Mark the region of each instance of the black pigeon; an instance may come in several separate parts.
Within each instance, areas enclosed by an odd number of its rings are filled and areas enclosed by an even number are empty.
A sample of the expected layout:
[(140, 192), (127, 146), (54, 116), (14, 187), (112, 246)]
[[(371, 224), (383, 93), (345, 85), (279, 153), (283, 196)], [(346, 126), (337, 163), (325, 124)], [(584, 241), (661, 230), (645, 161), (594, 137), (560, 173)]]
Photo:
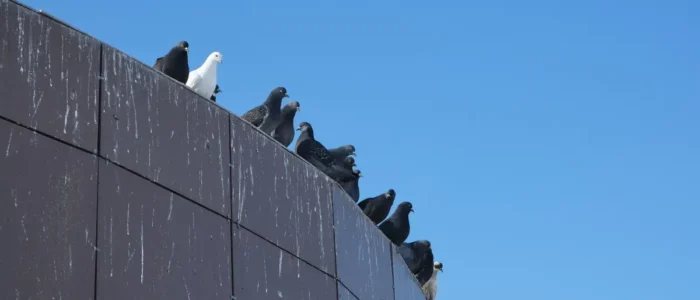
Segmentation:
[(421, 287), (422, 287), (429, 281), (433, 274), (434, 270), (434, 257), (432, 249), (428, 249), (425, 256), (422, 261), (420, 267), (421, 270), (416, 274), (416, 277)]
[(158, 57), (153, 67), (153, 69), (160, 71), (162, 71), (163, 57)]
[[(353, 200), (356, 203), (359, 199), (360, 194), (359, 189), (359, 181), (360, 177), (362, 177), (360, 170), (352, 170), (352, 165), (350, 168), (355, 176), (353, 179), (348, 181), (342, 182), (340, 182), (340, 184), (346, 192)], [(343, 166), (343, 167), (347, 169), (347, 166)], [(349, 157), (347, 157), (351, 159), (353, 158)]]
[(356, 156), (355, 149), (356, 148), (352, 145), (348, 144), (349, 145), (346, 145), (331, 149), (329, 149), (329, 153), (330, 152), (332, 157), (338, 162), (342, 162), (345, 158), (351, 155), (352, 155)]
[(244, 114), (242, 118), (260, 129), (267, 134), (270, 135), (280, 122), (281, 118), (281, 102), (283, 98), (289, 97), (286, 88), (282, 87), (277, 87), (271, 91), (265, 102), (263, 104), (253, 108)]
[(334, 159), (331, 156), (326, 147), (319, 142), (315, 140), (312, 126), (307, 122), (302, 122), (297, 129), (301, 132), (296, 144), (295, 151), (296, 153), (327, 175), (339, 183), (351, 180), (356, 176), (351, 171), (336, 163)]
[(406, 240), (410, 232), (409, 213), (414, 211), (410, 202), (402, 202), (388, 219), (381, 223), (378, 227), (394, 245), (399, 246)]
[(163, 57), (158, 58), (153, 68), (184, 84), (187, 82), (190, 70), (189, 71), (188, 57), (189, 45), (187, 41), (182, 41), (177, 44)]
[(218, 84), (215, 87), (215, 88), (214, 92), (210, 98), (211, 101), (216, 102), (216, 96), (217, 94), (222, 92), (219, 87)]
[(281, 116), (281, 120), (279, 124), (272, 134), (272, 137), (287, 147), (291, 144), (294, 138), (295, 134), (295, 130), (293, 122), (295, 115), (300, 109), (300, 103), (297, 101), (291, 101), (284, 106), (282, 110)]
[(408, 243), (404, 243), (397, 249), (399, 253), (408, 267), (411, 272), (415, 275), (419, 273), (422, 269), (423, 261), (427, 258), (427, 254), (431, 247), (431, 243), (426, 240), (420, 240)]
[(387, 192), (382, 194), (375, 197), (365, 199), (358, 204), (363, 211), (370, 219), (375, 225), (381, 222), (388, 216), (396, 195), (394, 189), (389, 189)]

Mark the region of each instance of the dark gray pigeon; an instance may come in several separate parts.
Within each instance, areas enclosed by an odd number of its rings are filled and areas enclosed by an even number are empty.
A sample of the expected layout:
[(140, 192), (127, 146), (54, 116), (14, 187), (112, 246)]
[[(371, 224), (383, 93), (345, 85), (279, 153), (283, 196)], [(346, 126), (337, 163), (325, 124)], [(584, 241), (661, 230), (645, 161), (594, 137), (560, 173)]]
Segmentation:
[[(352, 198), (354, 202), (358, 202), (360, 194), (359, 189), (359, 180), (361, 176), (362, 178), (361, 171), (359, 170), (354, 170), (352, 171), (355, 176), (355, 178), (351, 180), (343, 182), (340, 182), (340, 184), (346, 192)], [(347, 169), (347, 166), (343, 166), (343, 167)], [(351, 165), (350, 170), (352, 170), (352, 166)], [(349, 157), (347, 157), (351, 159), (353, 158)]]
[(346, 145), (331, 149), (329, 149), (329, 151), (333, 157), (337, 162), (342, 162), (347, 157), (351, 155), (356, 156), (355, 149), (356, 148), (352, 145), (348, 144), (349, 145)]
[(406, 240), (410, 232), (409, 213), (414, 211), (410, 202), (402, 202), (388, 219), (381, 223), (378, 227), (392, 243), (398, 247)]
[(377, 224), (381, 222), (388, 216), (396, 195), (394, 189), (389, 189), (387, 192), (382, 194), (375, 197), (365, 199), (358, 204), (358, 205), (374, 224)]
[(328, 151), (328, 149), (315, 139), (312, 126), (307, 122), (302, 122), (296, 130), (302, 131), (296, 143), (295, 152), (318, 169), (339, 183), (352, 180), (355, 176), (351, 171), (346, 169), (341, 165), (337, 164)]
[(187, 41), (182, 41), (177, 44), (164, 56), (157, 59), (153, 67), (155, 69), (184, 84), (187, 82), (189, 75), (188, 53), (189, 45)]
[(408, 267), (411, 272), (415, 275), (421, 271), (423, 262), (427, 257), (428, 250), (432, 249), (431, 248), (431, 243), (426, 240), (419, 240), (412, 242), (408, 243), (404, 243), (397, 249), (399, 253)]
[(343, 160), (342, 166), (347, 169), (349, 170), (353, 170), (353, 169), (356, 165), (355, 161), (353, 157), (348, 156), (345, 160)]
[(433, 274), (434, 270), (434, 257), (432, 249), (428, 249), (426, 254), (424, 258), (422, 259), (420, 267), (420, 271), (416, 275), (416, 277), (421, 287), (421, 288), (429, 281)]
[(287, 147), (291, 144), (295, 136), (295, 130), (293, 122), (295, 115), (300, 109), (300, 103), (297, 101), (291, 101), (284, 106), (282, 110), (281, 116), (281, 120), (279, 124), (272, 134), (272, 137)]
[(267, 134), (270, 135), (277, 126), (281, 120), (281, 103), (283, 98), (289, 97), (286, 88), (282, 87), (277, 87), (271, 91), (265, 102), (263, 104), (251, 109), (242, 116), (242, 118), (260, 129)]
[(211, 97), (210, 98), (211, 101), (216, 102), (216, 96), (217, 94), (222, 92), (219, 87), (218, 84), (215, 87), (215, 89)]

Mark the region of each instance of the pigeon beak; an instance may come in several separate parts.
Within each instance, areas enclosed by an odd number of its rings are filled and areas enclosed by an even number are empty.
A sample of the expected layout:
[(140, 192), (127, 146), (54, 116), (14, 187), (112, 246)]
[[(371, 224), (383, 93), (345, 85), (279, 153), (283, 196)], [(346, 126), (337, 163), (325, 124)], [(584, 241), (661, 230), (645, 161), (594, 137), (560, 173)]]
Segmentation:
[(441, 272), (443, 272), (443, 269), (437, 269)]
[(187, 52), (189, 52), (189, 48), (187, 47), (186, 47), (183, 49)]
[(357, 156), (356, 152), (353, 151), (351, 154), (354, 156)]
[(297, 127), (296, 129), (297, 131), (301, 131), (301, 127)]
[(410, 209), (410, 212), (414, 212), (414, 210), (412, 209)]
[(285, 98), (289, 98), (289, 95), (285, 93), (286, 94), (282, 97)]
[(296, 110), (298, 112), (300, 112), (301, 109), (299, 108), (301, 107), (297, 107)]

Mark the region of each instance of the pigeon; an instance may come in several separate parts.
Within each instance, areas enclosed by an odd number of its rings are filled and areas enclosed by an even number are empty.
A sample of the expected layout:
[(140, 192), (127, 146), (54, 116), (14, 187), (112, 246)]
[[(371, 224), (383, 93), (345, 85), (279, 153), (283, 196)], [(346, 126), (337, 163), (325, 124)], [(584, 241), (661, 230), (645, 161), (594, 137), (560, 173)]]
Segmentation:
[(157, 59), (153, 67), (154, 69), (162, 72), (172, 78), (184, 84), (188, 81), (189, 73), (188, 57), (189, 45), (187, 41), (182, 41), (177, 44), (164, 56)]
[(216, 96), (217, 94), (222, 92), (219, 87), (218, 84), (217, 84), (214, 90), (213, 94), (210, 98), (211, 101), (216, 102)]
[(354, 170), (352, 169), (356, 166), (355, 161), (353, 157), (348, 156), (345, 160), (343, 160), (342, 166), (347, 169), (350, 170)]
[(281, 120), (279, 124), (272, 134), (273, 138), (287, 147), (291, 144), (295, 136), (295, 131), (293, 122), (295, 115), (300, 109), (300, 103), (297, 101), (291, 101), (284, 106), (282, 110), (281, 116)]
[(219, 52), (212, 52), (200, 67), (190, 72), (186, 84), (189, 87), (195, 92), (206, 99), (211, 99), (211, 97), (214, 93), (217, 83), (217, 70), (218, 64), (223, 63), (222, 56)]
[(388, 219), (381, 223), (378, 227), (391, 242), (398, 247), (406, 240), (410, 232), (409, 213), (414, 211), (410, 202), (402, 202)]
[(390, 189), (385, 193), (380, 195), (372, 198), (368, 198), (360, 202), (358, 205), (374, 224), (377, 224), (381, 222), (388, 216), (396, 195), (394, 189)]
[(397, 250), (410, 270), (414, 275), (420, 273), (423, 262), (427, 255), (427, 251), (430, 250), (431, 244), (428, 240), (419, 240), (412, 242), (408, 243), (404, 243), (399, 246)]
[[(359, 189), (359, 180), (362, 176), (360, 170), (352, 170), (352, 165), (350, 168), (355, 176), (354, 178), (348, 181), (340, 182), (340, 184), (346, 192), (356, 203), (359, 199), (360, 194)], [(347, 169), (347, 166), (342, 166), (346, 169)], [(352, 159), (352, 156), (347, 158)]]
[(341, 162), (347, 157), (351, 155), (356, 156), (355, 149), (356, 148), (352, 145), (348, 144), (349, 145), (346, 145), (331, 149), (329, 149), (329, 151), (333, 157), (337, 162)]
[(315, 139), (312, 126), (307, 122), (302, 122), (297, 129), (301, 133), (296, 143), (295, 152), (318, 169), (339, 183), (352, 180), (355, 176), (353, 173), (337, 163), (331, 156), (327, 148)]
[(435, 300), (437, 293), (437, 279), (438, 271), (441, 272), (443, 271), (443, 264), (435, 260), (433, 269), (433, 273), (429, 280), (423, 285), (422, 289), (425, 296), (427, 300)]
[(421, 261), (421, 270), (416, 274), (416, 278), (422, 288), (432, 276), (434, 272), (434, 258), (433, 254), (432, 249), (428, 249), (425, 255)]
[(281, 112), (280, 108), (282, 99), (289, 97), (286, 88), (282, 87), (277, 87), (271, 91), (264, 103), (249, 110), (249, 111), (242, 115), (242, 119), (247, 121), (256, 127), (260, 128), (264, 132), (270, 136), (281, 120)]

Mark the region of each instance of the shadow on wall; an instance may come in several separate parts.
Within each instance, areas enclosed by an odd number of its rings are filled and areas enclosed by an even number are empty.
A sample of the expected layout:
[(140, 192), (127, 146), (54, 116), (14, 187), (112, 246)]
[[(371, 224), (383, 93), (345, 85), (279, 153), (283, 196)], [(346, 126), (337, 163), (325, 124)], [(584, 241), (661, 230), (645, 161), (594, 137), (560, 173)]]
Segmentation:
[(335, 183), (285, 148), (235, 116), (169, 78), (121, 52), (54, 19), (14, 2), (0, 0), (0, 54), (0, 214), (0, 240), (5, 246), (0, 249), (0, 298), (111, 299), (285, 299), (424, 299), (417, 284), (388, 241)]

